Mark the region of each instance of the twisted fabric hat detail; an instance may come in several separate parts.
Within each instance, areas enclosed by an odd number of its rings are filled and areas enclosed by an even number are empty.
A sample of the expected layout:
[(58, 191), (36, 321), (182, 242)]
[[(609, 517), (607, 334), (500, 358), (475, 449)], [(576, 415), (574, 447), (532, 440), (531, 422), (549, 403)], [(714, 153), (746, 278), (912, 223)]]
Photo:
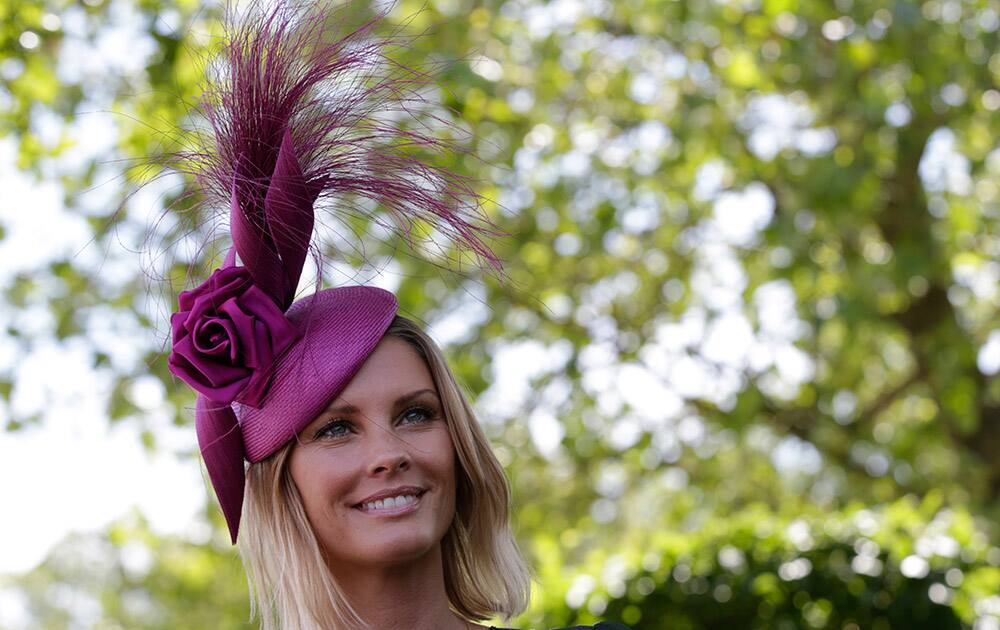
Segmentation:
[[(422, 78), (383, 57), (386, 42), (372, 33), (384, 13), (351, 30), (336, 8), (320, 2), (292, 7), (280, 2), (274, 5), (254, 4), (248, 15), (226, 17), (229, 28), (220, 81), (208, 83), (201, 109), (213, 132), (205, 150), (175, 154), (174, 168), (194, 175), (208, 204), (226, 203), (233, 245), (222, 264), (204, 283), (179, 295), (177, 312), (171, 317), (173, 347), (167, 363), (171, 372), (198, 392), (195, 416), (200, 449), (235, 545), (244, 496), (245, 463), (265, 460), (302, 430), (345, 387), (381, 339), (397, 312), (397, 300), (391, 293), (374, 287), (352, 286), (322, 290), (293, 303), (314, 230), (316, 203), (324, 199), (337, 201), (335, 213), (375, 215), (367, 207), (378, 206), (392, 218), (400, 235), (410, 237), (415, 222), (425, 223), (498, 270), (501, 264), (480, 238), (497, 233), (479, 211), (479, 197), (464, 179), (413, 155), (416, 148), (437, 155), (449, 147), (437, 139), (381, 121), (386, 111), (410, 116)], [(358, 208), (348, 204), (357, 196), (375, 203)], [(393, 76), (382, 74), (381, 68), (392, 68)]]

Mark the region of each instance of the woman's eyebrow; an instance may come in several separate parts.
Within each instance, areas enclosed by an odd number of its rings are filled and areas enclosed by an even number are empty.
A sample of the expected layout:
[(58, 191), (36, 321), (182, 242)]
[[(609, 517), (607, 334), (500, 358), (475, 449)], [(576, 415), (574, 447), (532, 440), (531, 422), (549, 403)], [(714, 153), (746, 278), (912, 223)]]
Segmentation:
[(328, 414), (341, 415), (355, 414), (359, 411), (356, 406), (349, 404), (345, 404), (337, 406), (331, 406), (324, 410), (324, 413)]
[[(396, 406), (403, 405), (428, 394), (438, 398), (436, 390), (425, 388), (400, 396), (395, 403)], [(349, 415), (359, 413), (359, 409), (354, 405), (346, 403), (341, 405), (328, 407), (324, 412), (325, 414), (342, 415)]]
[(397, 399), (396, 404), (397, 406), (408, 403), (416, 399), (429, 394), (433, 396), (437, 399), (438, 397), (437, 392), (432, 389), (427, 388), (418, 390), (402, 396)]

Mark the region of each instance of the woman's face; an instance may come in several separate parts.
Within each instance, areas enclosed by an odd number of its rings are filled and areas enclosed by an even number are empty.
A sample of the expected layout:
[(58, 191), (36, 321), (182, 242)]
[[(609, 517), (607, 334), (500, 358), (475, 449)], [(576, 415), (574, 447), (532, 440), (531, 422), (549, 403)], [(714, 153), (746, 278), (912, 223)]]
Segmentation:
[(343, 391), (299, 436), (291, 456), (290, 472), (302, 498), (310, 522), (332, 565), (386, 565), (414, 560), (435, 549), (451, 524), (455, 509), (455, 463), (453, 446), (434, 381), (423, 359), (403, 340), (386, 336)]

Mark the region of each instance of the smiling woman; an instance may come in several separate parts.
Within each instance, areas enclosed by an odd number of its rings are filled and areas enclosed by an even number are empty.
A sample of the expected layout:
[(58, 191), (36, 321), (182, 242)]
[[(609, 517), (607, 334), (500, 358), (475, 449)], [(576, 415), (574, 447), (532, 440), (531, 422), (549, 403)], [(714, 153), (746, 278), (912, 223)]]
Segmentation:
[(397, 316), (358, 372), (321, 413), (273, 456), (249, 468), (240, 547), (265, 627), (353, 627), (392, 628), (467, 628), (472, 620), (515, 615), (526, 607), (530, 580), (508, 525), (509, 490), (505, 477), (438, 347), (411, 321)]
[[(371, 286), (325, 288), (295, 301), (301, 273), (312, 242), (316, 205), (326, 205), (337, 220), (363, 217), (384, 226), (383, 210), (406, 238), (433, 232), (437, 248), (446, 236), (462, 256), (471, 252), (482, 265), (499, 269), (499, 261), (483, 240), (495, 232), (481, 211), (480, 197), (463, 179), (432, 163), (445, 146), (440, 140), (399, 124), (415, 111), (423, 79), (383, 55), (386, 44), (373, 34), (380, 17), (366, 2), (273, 4), (251, 2), (249, 12), (227, 15), (227, 37), (216, 82), (207, 84), (201, 112), (214, 134), (202, 149), (174, 156), (171, 164), (194, 175), (204, 202), (227, 208), (232, 245), (222, 264), (202, 284), (180, 294), (171, 322), (173, 342), (168, 364), (171, 372), (198, 392), (195, 421), (201, 453), (234, 544), (239, 545), (253, 593), (251, 603), (265, 630), (359, 628), (423, 630), (460, 630), (499, 616), (507, 621), (527, 607), (531, 579), (508, 525), (510, 493), (505, 475), (438, 348), (416, 325), (401, 316), (395, 295)], [(347, 27), (347, 9), (362, 25)]]

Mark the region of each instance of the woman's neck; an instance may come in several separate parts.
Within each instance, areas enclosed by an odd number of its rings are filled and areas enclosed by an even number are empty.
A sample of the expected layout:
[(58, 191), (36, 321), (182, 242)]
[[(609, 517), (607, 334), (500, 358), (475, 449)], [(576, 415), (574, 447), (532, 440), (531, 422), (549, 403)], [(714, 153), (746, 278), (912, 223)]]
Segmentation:
[(422, 558), (400, 565), (372, 566), (330, 567), (337, 581), (356, 610), (372, 629), (383, 630), (464, 630), (471, 627), (451, 611), (445, 589), (441, 551), (439, 546)]

